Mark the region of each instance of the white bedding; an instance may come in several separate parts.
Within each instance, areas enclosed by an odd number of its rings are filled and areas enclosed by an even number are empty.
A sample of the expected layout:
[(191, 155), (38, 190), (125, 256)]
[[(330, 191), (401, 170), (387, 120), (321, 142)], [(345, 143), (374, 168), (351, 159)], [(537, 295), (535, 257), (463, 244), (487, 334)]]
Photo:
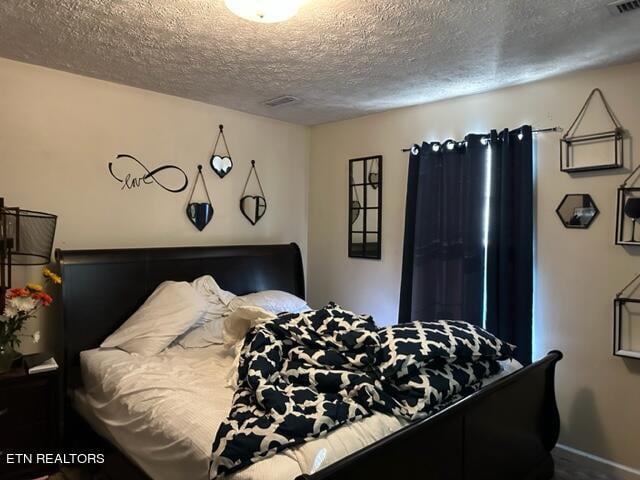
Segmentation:
[[(233, 360), (221, 345), (213, 345), (205, 348), (189, 349), (175, 346), (154, 357), (135, 356), (116, 349), (98, 349), (82, 352), (81, 360), (84, 389), (75, 392), (75, 406), (96, 430), (114, 443), (155, 480), (204, 480), (208, 478), (208, 468), (212, 442), (218, 427), (229, 411), (233, 393), (226, 385), (226, 377)], [(389, 415), (378, 414), (333, 431), (326, 436), (285, 451), (275, 456), (252, 465), (230, 476), (231, 480), (290, 480), (303, 473), (311, 473), (399, 429), (405, 422)], [(516, 361), (504, 362), (505, 370), (486, 384), (521, 367)]]

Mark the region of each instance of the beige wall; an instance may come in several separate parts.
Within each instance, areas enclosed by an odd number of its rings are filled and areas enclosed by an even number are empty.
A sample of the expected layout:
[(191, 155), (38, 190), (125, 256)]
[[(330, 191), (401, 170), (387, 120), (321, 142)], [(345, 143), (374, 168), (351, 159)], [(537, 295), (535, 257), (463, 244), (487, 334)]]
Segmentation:
[[(581, 73), (518, 87), (323, 125), (312, 128), (309, 230), (309, 297), (314, 305), (333, 299), (356, 311), (371, 312), (380, 324), (396, 322), (400, 283), (407, 159), (400, 149), (423, 140), (461, 139), (467, 132), (486, 132), (492, 128), (516, 127), (527, 122), (535, 127), (568, 126), (592, 88), (598, 86), (603, 89), (620, 120), (636, 139), (640, 137), (640, 97), (636, 89), (640, 83), (640, 63)], [(537, 238), (535, 304), (535, 352), (538, 357), (552, 349), (561, 349), (565, 355), (558, 372), (558, 397), (562, 418), (562, 443), (635, 468), (640, 468), (640, 417), (638, 407), (640, 396), (640, 361), (612, 357), (612, 300), (616, 292), (640, 269), (639, 250), (627, 250), (614, 244), (615, 190), (626, 174), (623, 170), (572, 177), (558, 170), (558, 134), (543, 134), (537, 138)], [(383, 220), (383, 252), (381, 261), (347, 258), (347, 159), (381, 153), (384, 157)], [(602, 213), (589, 230), (581, 231), (564, 229), (553, 211), (565, 193), (591, 193)]]
[[(0, 59), (0, 194), (12, 205), (59, 214), (55, 246), (62, 248), (80, 248), (243, 244), (278, 242), (299, 242), (306, 257), (309, 132), (307, 128), (169, 96), (7, 60)], [(191, 183), (197, 164), (203, 163), (205, 177), (215, 210), (214, 219), (203, 232), (198, 232), (187, 220), (185, 210), (190, 188), (180, 194), (171, 194), (154, 185), (145, 186), (139, 190), (123, 191), (108, 173), (107, 166), (119, 152), (133, 154), (150, 168), (166, 164), (176, 164), (186, 171)], [(255, 158), (268, 203), (268, 211), (255, 228), (239, 213), (239, 200), (251, 160)], [(233, 171), (221, 181), (207, 165), (220, 123), (224, 124), (226, 136), (235, 164)], [(45, 335), (44, 344), (35, 348), (27, 341), (22, 351), (51, 347), (51, 321), (46, 318), (29, 326), (33, 330), (40, 322)], [(39, 269), (16, 268), (15, 286), (27, 279), (39, 279)]]

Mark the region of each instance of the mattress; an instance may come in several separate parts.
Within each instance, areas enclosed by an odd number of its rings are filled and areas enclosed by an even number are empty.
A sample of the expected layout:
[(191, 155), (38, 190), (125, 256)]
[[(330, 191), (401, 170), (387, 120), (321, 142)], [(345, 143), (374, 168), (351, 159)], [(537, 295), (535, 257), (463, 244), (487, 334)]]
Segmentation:
[[(208, 479), (208, 469), (212, 443), (219, 425), (225, 418), (231, 406), (233, 391), (226, 386), (228, 373), (233, 361), (221, 345), (213, 345), (208, 347), (187, 349), (175, 346), (154, 357), (141, 357), (116, 349), (95, 349), (80, 353), (84, 388), (75, 391), (74, 406), (96, 431), (108, 439), (151, 477), (156, 480), (182, 479), (199, 480)], [(304, 473), (312, 473), (380, 439), (405, 425), (405, 421), (389, 415), (377, 414), (370, 417), (339, 428), (325, 436), (284, 451), (270, 458), (256, 463), (228, 477), (233, 480), (290, 480)], [(516, 362), (504, 362), (504, 371), (484, 383), (489, 383), (522, 367)]]

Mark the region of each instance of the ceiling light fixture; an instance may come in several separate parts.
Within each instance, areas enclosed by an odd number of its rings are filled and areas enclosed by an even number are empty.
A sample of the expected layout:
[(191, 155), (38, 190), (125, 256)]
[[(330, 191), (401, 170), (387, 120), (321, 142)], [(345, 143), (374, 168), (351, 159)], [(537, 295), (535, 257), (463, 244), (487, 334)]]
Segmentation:
[(296, 15), (300, 7), (306, 0), (225, 0), (226, 6), (235, 14), (247, 20), (264, 23), (272, 23), (281, 22), (289, 19)]

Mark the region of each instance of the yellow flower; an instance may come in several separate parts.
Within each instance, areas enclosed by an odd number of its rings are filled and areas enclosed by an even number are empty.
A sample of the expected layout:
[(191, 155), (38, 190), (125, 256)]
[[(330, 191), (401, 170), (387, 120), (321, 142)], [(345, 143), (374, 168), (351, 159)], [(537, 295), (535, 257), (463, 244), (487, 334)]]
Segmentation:
[(39, 284), (34, 283), (30, 283), (26, 285), (26, 288), (33, 292), (42, 292), (43, 290), (43, 286)]
[(56, 285), (60, 285), (62, 282), (62, 278), (47, 268), (44, 268), (42, 271), (43, 276)]

